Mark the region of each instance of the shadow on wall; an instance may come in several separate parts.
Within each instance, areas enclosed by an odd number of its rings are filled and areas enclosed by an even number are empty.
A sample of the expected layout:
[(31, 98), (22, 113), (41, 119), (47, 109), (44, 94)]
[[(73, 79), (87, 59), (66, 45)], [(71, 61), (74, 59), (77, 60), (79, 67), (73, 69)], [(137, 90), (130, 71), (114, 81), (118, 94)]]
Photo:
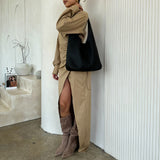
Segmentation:
[(98, 71), (92, 72), (92, 97), (91, 95), (92, 101), (92, 106), (91, 111), (92, 109), (91, 122), (91, 141), (103, 149), (104, 149), (104, 141), (105, 137), (104, 122), (105, 117), (104, 116), (104, 89), (105, 63), (105, 2), (106, 4), (105, 0), (101, 1), (94, 0), (90, 1), (89, 0), (85, 2), (80, 3), (84, 6), (84, 11), (85, 9), (88, 13), (91, 23), (96, 42), (100, 57), (102, 65), (102, 69)]

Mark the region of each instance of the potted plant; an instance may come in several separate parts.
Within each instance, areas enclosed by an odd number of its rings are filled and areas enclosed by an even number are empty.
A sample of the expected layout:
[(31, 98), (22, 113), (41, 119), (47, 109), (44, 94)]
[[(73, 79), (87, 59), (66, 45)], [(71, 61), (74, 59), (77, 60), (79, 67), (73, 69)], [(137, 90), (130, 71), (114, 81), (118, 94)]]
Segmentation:
[(28, 75), (30, 74), (33, 67), (31, 66), (33, 65), (27, 64), (27, 58), (29, 54), (30, 49), (28, 45), (28, 41), (27, 43), (26, 38), (24, 43), (25, 44), (23, 44), (17, 40), (15, 39), (14, 38), (13, 43), (14, 44), (13, 48), (18, 48), (16, 47), (20, 48), (21, 52), (21, 54), (23, 62), (21, 63), (16, 63), (15, 68), (15, 72), (19, 75)]

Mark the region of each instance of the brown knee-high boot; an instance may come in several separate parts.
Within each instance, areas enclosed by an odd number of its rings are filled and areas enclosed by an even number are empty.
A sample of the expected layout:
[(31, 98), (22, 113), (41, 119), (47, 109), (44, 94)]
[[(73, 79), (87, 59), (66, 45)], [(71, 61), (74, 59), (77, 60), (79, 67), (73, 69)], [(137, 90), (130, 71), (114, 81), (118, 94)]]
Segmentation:
[(71, 113), (70, 115), (63, 117), (60, 118), (60, 121), (63, 134), (62, 141), (60, 145), (57, 149), (55, 153), (55, 156), (60, 156), (64, 151), (67, 145), (69, 138), (70, 131), (72, 126), (72, 120)]
[(66, 158), (72, 155), (74, 152), (78, 147), (78, 133), (77, 126), (75, 118), (74, 119), (74, 123), (70, 131), (70, 134), (67, 146), (64, 151), (62, 155), (62, 158)]

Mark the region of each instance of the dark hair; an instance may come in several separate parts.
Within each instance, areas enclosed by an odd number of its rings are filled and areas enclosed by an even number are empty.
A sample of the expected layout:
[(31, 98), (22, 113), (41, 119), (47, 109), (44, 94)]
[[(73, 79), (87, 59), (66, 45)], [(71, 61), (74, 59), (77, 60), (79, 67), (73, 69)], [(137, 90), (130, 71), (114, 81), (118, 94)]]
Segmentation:
[(80, 3), (80, 0), (78, 0), (78, 3)]

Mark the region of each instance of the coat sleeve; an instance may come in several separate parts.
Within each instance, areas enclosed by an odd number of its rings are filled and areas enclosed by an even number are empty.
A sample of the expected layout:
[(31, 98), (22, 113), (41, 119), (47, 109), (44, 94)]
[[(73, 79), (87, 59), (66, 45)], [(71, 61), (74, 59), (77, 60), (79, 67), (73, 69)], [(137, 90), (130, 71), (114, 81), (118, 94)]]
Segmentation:
[(58, 31), (66, 34), (84, 34), (84, 31), (87, 23), (88, 17), (88, 13), (84, 11), (81, 11), (77, 5), (73, 5), (73, 6), (66, 10), (61, 16), (57, 22), (56, 27)]
[(59, 37), (58, 35), (57, 40), (56, 49), (54, 59), (52, 63), (54, 67), (54, 69), (52, 73), (52, 74), (56, 74), (57, 75), (59, 70), (60, 60), (59, 46)]

